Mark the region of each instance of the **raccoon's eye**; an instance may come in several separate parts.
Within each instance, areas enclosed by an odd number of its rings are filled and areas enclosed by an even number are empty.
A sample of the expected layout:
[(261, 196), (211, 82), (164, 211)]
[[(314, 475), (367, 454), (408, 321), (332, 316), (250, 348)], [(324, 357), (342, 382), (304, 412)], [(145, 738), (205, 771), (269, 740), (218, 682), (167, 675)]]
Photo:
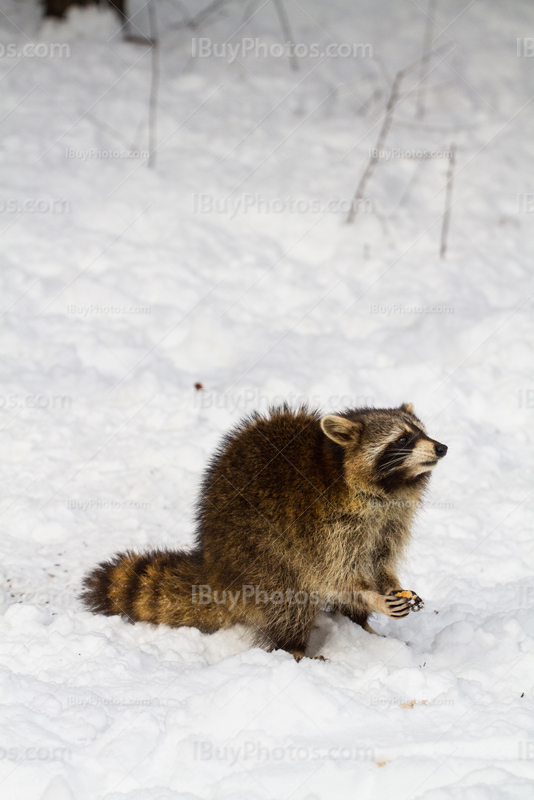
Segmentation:
[(408, 437), (406, 436), (402, 436), (398, 441), (398, 443), (403, 444), (407, 443), (408, 441)]

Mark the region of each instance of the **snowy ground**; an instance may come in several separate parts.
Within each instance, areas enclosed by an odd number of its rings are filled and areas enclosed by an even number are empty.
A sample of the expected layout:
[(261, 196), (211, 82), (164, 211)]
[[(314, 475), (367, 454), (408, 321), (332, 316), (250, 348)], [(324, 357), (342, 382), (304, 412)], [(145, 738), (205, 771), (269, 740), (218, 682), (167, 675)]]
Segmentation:
[[(4, 723), (0, 741), (0, 789), (11, 800), (331, 800), (492, 800), (532, 798), (534, 790), (534, 559), (530, 518), (534, 405), (532, 112), (534, 9), (531, 3), (457, 0), (438, 4), (424, 120), (416, 118), (418, 67), (408, 74), (386, 150), (458, 151), (447, 259), (438, 258), (448, 159), (383, 158), (371, 178), (355, 226), (343, 225), (346, 207), (376, 141), (393, 74), (420, 56), (427, 2), (286, 0), (296, 42), (303, 44), (360, 43), (356, 57), (302, 57), (296, 72), (285, 58), (258, 54), (193, 59), (191, 36), (218, 42), (278, 44), (282, 37), (272, 3), (235, 3), (194, 32), (176, 29), (182, 6), (157, 0), (161, 69), (156, 165), (129, 150), (145, 151), (152, 54), (145, 46), (122, 43), (114, 15), (93, 9), (72, 13), (66, 25), (42, 24), (31, 0), (4, 0), (0, 13), (2, 305), (0, 424), (2, 439), (2, 671)], [(242, 414), (276, 399), (308, 399), (327, 410), (367, 403), (384, 406), (411, 400), (433, 436), (449, 445), (449, 456), (437, 469), (403, 577), (426, 601), (425, 610), (403, 621), (375, 620), (385, 638), (373, 637), (345, 619), (324, 615), (311, 648), (329, 660), (295, 662), (286, 654), (253, 650), (243, 630), (204, 636), (196, 630), (155, 628), (88, 614), (76, 599), (84, 572), (123, 547), (188, 546), (192, 537), (192, 508), (204, 464), (218, 439)], [(146, 10), (139, 5), (137, 28), (148, 33)], [(58, 42), (68, 45), (61, 58), (49, 49)]]

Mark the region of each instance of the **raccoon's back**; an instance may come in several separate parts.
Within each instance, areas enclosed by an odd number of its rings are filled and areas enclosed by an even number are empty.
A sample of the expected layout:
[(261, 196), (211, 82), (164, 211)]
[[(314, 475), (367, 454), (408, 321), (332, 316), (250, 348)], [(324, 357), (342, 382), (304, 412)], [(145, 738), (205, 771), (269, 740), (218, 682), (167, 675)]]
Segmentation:
[(321, 499), (325, 490), (332, 481), (332, 466), (324, 449), (324, 435), (320, 429), (320, 414), (303, 407), (296, 410), (284, 406), (271, 410), (267, 417), (256, 414), (246, 420), (227, 436), (208, 469), (203, 483), (198, 511), (200, 525), (231, 524), (239, 519), (260, 516), (279, 527), (289, 524)]

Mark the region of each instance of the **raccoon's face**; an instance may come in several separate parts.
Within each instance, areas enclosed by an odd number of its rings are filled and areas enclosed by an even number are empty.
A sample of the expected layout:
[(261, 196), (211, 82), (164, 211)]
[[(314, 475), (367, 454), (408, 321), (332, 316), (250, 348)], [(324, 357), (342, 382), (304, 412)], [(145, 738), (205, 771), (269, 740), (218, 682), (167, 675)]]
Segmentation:
[(438, 462), (447, 452), (447, 447), (428, 436), (421, 421), (414, 415), (412, 404), (404, 404), (397, 409), (361, 409), (345, 412), (341, 415), (327, 415), (321, 419), (321, 427), (328, 437), (344, 447), (344, 461), (347, 480), (354, 485), (368, 485), (390, 493), (405, 487), (423, 485)]

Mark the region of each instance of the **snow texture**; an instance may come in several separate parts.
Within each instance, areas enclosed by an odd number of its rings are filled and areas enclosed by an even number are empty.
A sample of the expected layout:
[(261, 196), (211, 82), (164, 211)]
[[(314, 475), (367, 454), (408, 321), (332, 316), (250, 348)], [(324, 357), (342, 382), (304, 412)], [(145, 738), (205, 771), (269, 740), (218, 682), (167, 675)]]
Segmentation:
[[(383, 800), (526, 800), (534, 797), (532, 459), (534, 407), (532, 110), (534, 6), (517, 0), (418, 2), (285, 0), (295, 43), (347, 46), (335, 56), (300, 55), (297, 71), (278, 50), (283, 38), (274, 3), (228, 2), (192, 31), (179, 24), (201, 5), (156, 1), (160, 68), (156, 164), (147, 164), (152, 52), (144, 45), (123, 41), (113, 12), (95, 7), (73, 10), (65, 23), (41, 20), (37, 3), (4, 0), (0, 17), (1, 123), (1, 307), (2, 563), (0, 788), (9, 800)], [(400, 621), (375, 618), (381, 637), (368, 634), (345, 618), (323, 614), (309, 650), (329, 659), (294, 661), (287, 653), (254, 649), (244, 629), (204, 635), (197, 630), (134, 625), (85, 612), (77, 598), (84, 573), (111, 554), (129, 547), (189, 547), (193, 536), (193, 508), (204, 465), (220, 438), (244, 414), (283, 399), (332, 411), (348, 406), (412, 403), (432, 435), (450, 448), (434, 475), (401, 580), (425, 599), (424, 611)], [(402, 85), (394, 124), (353, 226), (344, 224), (349, 202), (376, 142), (394, 74), (414, 62)], [(450, 145), (457, 145), (447, 258), (438, 257)], [(435, 19), (425, 96), (417, 88), (427, 9)], [(147, 9), (138, 2), (131, 30), (139, 36), (150, 33)], [(192, 55), (201, 37), (219, 45), (219, 55)], [(224, 42), (257, 51), (223, 52)], [(426, 149), (432, 158), (406, 156)]]

